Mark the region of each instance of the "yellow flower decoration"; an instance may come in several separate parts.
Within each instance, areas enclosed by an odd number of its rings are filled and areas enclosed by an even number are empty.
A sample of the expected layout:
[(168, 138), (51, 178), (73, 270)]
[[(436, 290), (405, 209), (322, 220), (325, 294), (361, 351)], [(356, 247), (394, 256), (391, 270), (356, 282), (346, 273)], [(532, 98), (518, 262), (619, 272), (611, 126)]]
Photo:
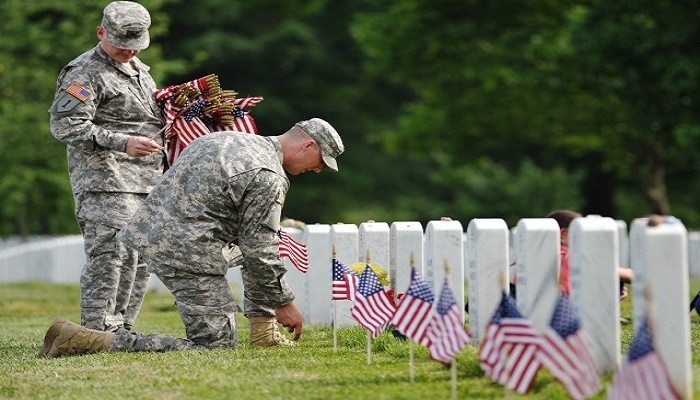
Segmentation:
[[(380, 282), (383, 286), (389, 286), (388, 276), (388, 272), (384, 269), (376, 265), (370, 264), (370, 268), (374, 271), (378, 278)], [(362, 262), (350, 264), (349, 268), (358, 275), (361, 275), (364, 271), (368, 263)]]

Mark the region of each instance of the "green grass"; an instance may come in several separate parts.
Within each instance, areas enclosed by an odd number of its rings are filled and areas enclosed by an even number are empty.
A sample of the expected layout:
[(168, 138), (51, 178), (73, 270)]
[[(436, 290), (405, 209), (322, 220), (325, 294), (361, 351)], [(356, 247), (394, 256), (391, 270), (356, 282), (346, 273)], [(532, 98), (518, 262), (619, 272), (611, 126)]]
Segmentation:
[[(368, 366), (366, 355), (366, 332), (359, 328), (338, 330), (338, 351), (333, 351), (333, 331), (329, 328), (307, 328), (299, 346), (291, 349), (259, 349), (248, 346), (248, 328), (245, 318), (238, 316), (239, 348), (234, 351), (208, 351), (161, 353), (107, 353), (48, 360), (35, 358), (47, 327), (54, 318), (60, 315), (76, 321), (80, 318), (77, 286), (25, 283), (0, 286), (0, 398), (37, 399), (72, 399), (103, 398), (144, 399), (338, 399), (350, 397), (357, 399), (447, 399), (451, 397), (451, 377), (449, 369), (429, 359), (425, 348), (414, 346), (415, 381), (410, 381), (408, 364), (409, 344), (385, 332), (372, 342), (372, 362)], [(540, 372), (529, 395), (506, 393), (503, 388), (483, 377), (477, 358), (477, 349), (469, 346), (457, 356), (457, 395), (464, 399), (520, 398), (527, 399), (568, 399), (562, 386), (544, 371)], [(184, 330), (170, 295), (149, 293), (134, 330), (146, 333), (162, 333), (184, 337)], [(691, 326), (694, 397), (700, 398), (700, 318), (693, 313)], [(622, 325), (622, 348), (625, 353), (632, 336), (632, 323)], [(631, 319), (630, 300), (623, 302), (622, 316)], [(697, 292), (700, 282), (692, 282), (690, 291)], [(593, 399), (605, 399), (605, 390), (601, 390)], [(604, 385), (610, 384), (611, 376), (605, 376)]]

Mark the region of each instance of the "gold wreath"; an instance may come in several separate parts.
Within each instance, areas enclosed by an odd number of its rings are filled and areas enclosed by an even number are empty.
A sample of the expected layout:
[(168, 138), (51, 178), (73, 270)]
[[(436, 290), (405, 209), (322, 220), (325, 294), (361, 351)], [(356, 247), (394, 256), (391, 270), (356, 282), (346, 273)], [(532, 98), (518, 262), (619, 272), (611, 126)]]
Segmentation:
[[(389, 286), (388, 276), (388, 272), (381, 267), (376, 265), (370, 264), (370, 267), (375, 273), (379, 279), (380, 283), (384, 286)], [(368, 263), (363, 262), (359, 262), (350, 265), (349, 268), (354, 272), (359, 275), (363, 273)]]

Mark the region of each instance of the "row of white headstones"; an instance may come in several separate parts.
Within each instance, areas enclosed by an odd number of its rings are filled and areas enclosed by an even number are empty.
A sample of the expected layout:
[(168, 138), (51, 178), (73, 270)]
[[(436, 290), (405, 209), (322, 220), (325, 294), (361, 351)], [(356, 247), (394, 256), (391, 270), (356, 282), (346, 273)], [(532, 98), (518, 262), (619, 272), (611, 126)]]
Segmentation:
[[(286, 276), (308, 325), (334, 325), (340, 327), (357, 325), (350, 316), (351, 303), (347, 301), (332, 301), (332, 256), (347, 265), (363, 261), (384, 268), (388, 273), (391, 289), (404, 294), (410, 282), (412, 262), (437, 296), (447, 278), (444, 266), (448, 265), (452, 290), (463, 313), (465, 302), (465, 282), (468, 293), (468, 326), (475, 346), (483, 339), (485, 330), (500, 301), (503, 290), (503, 276), (516, 278), (516, 304), (537, 330), (543, 331), (549, 323), (560, 293), (558, 283), (560, 264), (560, 230), (555, 220), (548, 218), (523, 218), (512, 231), (502, 219), (472, 219), (465, 232), (460, 222), (446, 219), (429, 222), (425, 228), (418, 222), (368, 222), (359, 224), (308, 225), (302, 230), (285, 228), (295, 239), (308, 245), (309, 271), (303, 275), (286, 260), (289, 271)], [(629, 262), (634, 274), (632, 285), (633, 324), (636, 331), (645, 317), (649, 316), (657, 350), (664, 360), (673, 383), (684, 399), (692, 396), (689, 301), (688, 232), (679, 220), (653, 227), (648, 226), (646, 217), (632, 221), (628, 238), (626, 225), (608, 217), (588, 216), (573, 220), (569, 234), (571, 293), (570, 298), (579, 315), (582, 327), (592, 339), (592, 355), (600, 374), (617, 371), (622, 363), (620, 332), (619, 267), (629, 245)]]

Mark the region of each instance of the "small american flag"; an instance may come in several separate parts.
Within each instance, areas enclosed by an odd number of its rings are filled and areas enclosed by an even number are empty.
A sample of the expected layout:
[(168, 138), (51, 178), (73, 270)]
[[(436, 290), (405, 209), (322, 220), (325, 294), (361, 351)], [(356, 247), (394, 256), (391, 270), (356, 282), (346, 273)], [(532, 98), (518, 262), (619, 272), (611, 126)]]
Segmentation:
[(345, 265), (335, 258), (334, 257), (332, 262), (333, 266), (332, 300), (354, 300), (358, 284), (359, 276), (352, 271)]
[(351, 316), (362, 326), (368, 331), (371, 332), (372, 338), (376, 337), (387, 327), (393, 316), (396, 309), (387, 293), (381, 284), (376, 274), (368, 264), (359, 279), (358, 288), (355, 300), (351, 309)]
[(91, 94), (91, 92), (86, 89), (82, 86), (76, 83), (72, 83), (65, 91), (69, 93), (81, 101), (85, 101)]
[(279, 240), (279, 249), (280, 257), (287, 257), (293, 265), (302, 273), (306, 273), (309, 267), (307, 246), (294, 240), (288, 233), (281, 229), (277, 231), (277, 233)]
[(419, 272), (413, 267), (410, 283), (406, 293), (401, 299), (396, 312), (392, 320), (392, 324), (403, 334), (415, 342), (427, 347), (431, 344), (427, 334), (427, 330), (433, 318), (434, 308), (434, 296), (431, 289), (423, 279)]
[(663, 361), (654, 348), (652, 335), (647, 318), (639, 328), (630, 347), (627, 361), (614, 377), (612, 385), (608, 390), (607, 399), (612, 400), (635, 399), (647, 400), (679, 399), (680, 397), (670, 380)]
[(451, 362), (459, 352), (469, 343), (471, 339), (462, 319), (461, 313), (450, 288), (446, 278), (441, 293), (437, 303), (436, 311), (428, 328), (427, 334), (430, 342), (429, 351), (431, 358), (446, 363)]
[(556, 379), (562, 383), (573, 399), (586, 399), (600, 390), (601, 384), (594, 362), (588, 350), (591, 346), (589, 337), (581, 328), (578, 316), (567, 296), (562, 294), (559, 299), (554, 311), (549, 327), (544, 332), (541, 350), (539, 356), (542, 363)]
[(531, 323), (518, 312), (514, 299), (504, 291), (501, 302), (499, 306), (486, 329), (486, 333), (479, 352), (480, 364), (486, 375), (500, 384), (523, 394), (529, 390), (541, 366), (538, 356), (542, 340), (538, 332), (533, 328)]

